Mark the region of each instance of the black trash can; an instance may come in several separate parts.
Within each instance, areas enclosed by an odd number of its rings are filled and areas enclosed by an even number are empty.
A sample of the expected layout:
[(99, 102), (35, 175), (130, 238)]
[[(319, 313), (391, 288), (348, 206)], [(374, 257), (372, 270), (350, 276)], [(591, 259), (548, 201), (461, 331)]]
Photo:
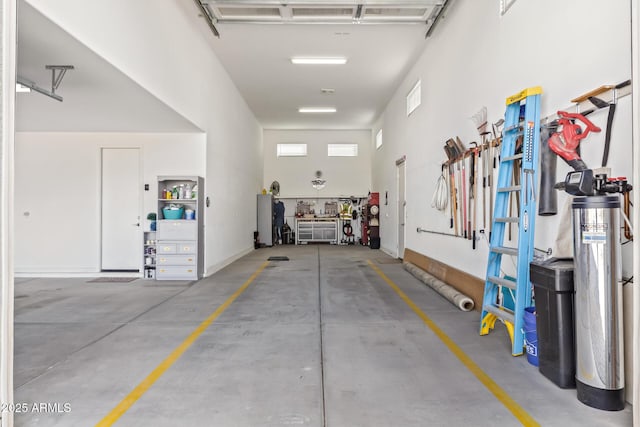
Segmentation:
[(574, 266), (573, 259), (552, 259), (542, 262), (530, 262), (530, 280), (534, 287), (537, 316), (537, 323), (539, 370), (543, 375), (562, 388), (576, 388), (575, 373), (576, 372), (574, 330), (574, 287), (573, 276)]

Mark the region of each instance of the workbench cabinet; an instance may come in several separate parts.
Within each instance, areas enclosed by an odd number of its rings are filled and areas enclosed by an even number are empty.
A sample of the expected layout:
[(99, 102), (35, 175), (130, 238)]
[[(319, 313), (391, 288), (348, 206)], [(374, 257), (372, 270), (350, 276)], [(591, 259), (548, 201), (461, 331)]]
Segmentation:
[(311, 242), (325, 242), (335, 244), (337, 244), (338, 238), (338, 218), (315, 218), (311, 219), (299, 218), (296, 221), (296, 244), (305, 244)]

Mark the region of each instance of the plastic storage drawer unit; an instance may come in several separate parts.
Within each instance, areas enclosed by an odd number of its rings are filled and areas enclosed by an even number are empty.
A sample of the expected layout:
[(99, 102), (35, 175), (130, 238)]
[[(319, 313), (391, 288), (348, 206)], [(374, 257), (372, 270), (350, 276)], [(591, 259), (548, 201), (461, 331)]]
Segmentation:
[(574, 343), (574, 285), (573, 278), (574, 264), (572, 259), (552, 259), (542, 262), (530, 262), (530, 280), (534, 286), (537, 317), (538, 350), (539, 358), (539, 370), (543, 375), (562, 388), (576, 388), (575, 375), (576, 369)]

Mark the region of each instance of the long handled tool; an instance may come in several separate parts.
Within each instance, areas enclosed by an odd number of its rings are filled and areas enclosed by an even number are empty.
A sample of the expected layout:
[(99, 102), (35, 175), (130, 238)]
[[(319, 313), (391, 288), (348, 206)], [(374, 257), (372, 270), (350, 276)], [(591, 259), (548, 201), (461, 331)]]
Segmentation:
[[(487, 211), (487, 188), (490, 184), (489, 179), (489, 166), (490, 152), (489, 150), (490, 144), (487, 140), (486, 135), (489, 134), (485, 132), (481, 135), (482, 139), (482, 150), (485, 151), (482, 165), (483, 173), (483, 230), (487, 229), (486, 213)], [(489, 222), (489, 229), (491, 226)]]
[[(452, 155), (452, 162), (455, 167), (454, 176), (455, 188), (454, 197), (456, 206), (454, 210), (455, 228), (455, 235), (462, 235), (464, 230), (463, 219), (461, 208), (461, 188), (462, 190), (461, 181), (461, 169), (459, 161), (460, 153), (457, 145), (454, 139), (447, 140), (447, 145)], [(458, 210), (460, 210), (460, 216), (458, 216)], [(459, 230), (460, 234), (457, 234)]]
[(454, 228), (455, 233), (457, 236), (457, 220), (456, 218), (457, 214), (456, 207), (457, 209), (456, 202), (456, 196), (455, 192), (456, 192), (454, 176), (454, 170), (453, 165), (450, 159), (448, 165), (449, 169), (450, 185), (449, 184), (450, 189), (450, 193), (451, 217), (450, 228)]
[(468, 221), (467, 216), (467, 195), (466, 170), (465, 149), (463, 144), (461, 140), (456, 136), (455, 143), (456, 147), (458, 156), (458, 161), (461, 166), (461, 188), (462, 192), (461, 196), (462, 208), (462, 221), (463, 237), (466, 239), (470, 238), (470, 231), (467, 225)]
[(493, 141), (488, 141), (487, 144), (489, 144), (488, 149), (487, 164), (488, 162), (487, 171), (487, 188), (489, 192), (489, 240), (491, 240), (491, 224), (493, 221), (493, 192), (492, 188), (493, 176), (493, 167), (492, 162), (494, 161), (493, 152)]
[[(470, 213), (473, 209), (473, 214), (471, 215), (469, 228), (472, 230), (471, 240), (472, 238), (472, 248), (476, 250), (477, 210), (477, 197), (476, 193), (477, 187), (477, 163), (476, 158), (478, 151), (478, 144), (475, 142), (470, 142), (475, 146), (471, 149), (470, 164), (470, 178), (469, 180), (470, 184), (469, 201)], [(473, 200), (473, 205), (471, 201), (471, 200)]]
[(459, 212), (459, 227), (461, 237), (464, 233), (464, 228), (463, 209), (464, 205), (462, 195), (462, 189), (461, 168), (459, 160), (459, 156), (456, 149), (456, 159), (455, 163), (456, 167), (456, 177), (457, 187), (456, 196), (456, 200), (458, 204)]
[(447, 164), (449, 168), (450, 186), (450, 197), (451, 215), (450, 228), (454, 228), (455, 235), (458, 235), (457, 218), (456, 187), (455, 185), (454, 168), (453, 164), (455, 159), (455, 151), (448, 140), (444, 146), (445, 152), (448, 158)]
[[(485, 136), (487, 132), (487, 109), (484, 105), (480, 110), (471, 117), (482, 139), (482, 150), (485, 150)], [(486, 189), (487, 185), (488, 157), (489, 150), (486, 150), (482, 165), (483, 167), (483, 229), (485, 229), (487, 224), (486, 219)], [(482, 157), (481, 151), (478, 157)]]

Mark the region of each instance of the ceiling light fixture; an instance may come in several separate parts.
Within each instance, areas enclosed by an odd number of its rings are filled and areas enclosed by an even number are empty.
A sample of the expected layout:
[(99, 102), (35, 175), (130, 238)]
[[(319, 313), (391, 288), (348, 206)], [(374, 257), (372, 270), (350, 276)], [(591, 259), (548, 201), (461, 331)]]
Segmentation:
[(335, 107), (302, 107), (297, 110), (301, 113), (334, 113), (337, 111)]
[(347, 59), (343, 57), (325, 58), (317, 57), (319, 58), (303, 57), (294, 57), (290, 59), (292, 63), (298, 65), (343, 65), (347, 63)]
[(315, 178), (311, 181), (313, 188), (319, 191), (320, 190), (324, 188), (326, 184), (326, 180), (322, 179), (322, 171), (318, 170), (315, 174)]

